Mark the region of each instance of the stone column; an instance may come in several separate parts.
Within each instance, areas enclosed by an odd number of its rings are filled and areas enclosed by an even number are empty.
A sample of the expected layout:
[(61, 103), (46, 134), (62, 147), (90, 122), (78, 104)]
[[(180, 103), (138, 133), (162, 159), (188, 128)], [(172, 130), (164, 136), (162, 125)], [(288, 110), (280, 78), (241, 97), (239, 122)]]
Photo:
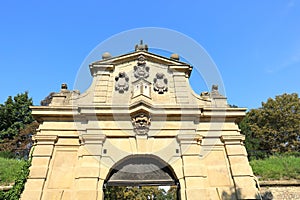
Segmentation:
[(43, 191), (46, 178), (47, 178), (49, 166), (50, 161), (52, 157), (54, 146), (58, 139), (58, 135), (38, 135), (40, 134), (33, 136), (33, 138), (34, 144), (32, 148), (34, 148), (32, 156), (32, 165), (30, 168), (30, 173), (26, 183), (25, 186), (24, 192), (22, 194), (21, 199), (24, 200), (37, 200), (41, 199), (42, 195), (42, 191)]
[(100, 162), (102, 154), (102, 149), (103, 143), (105, 139), (105, 135), (99, 134), (83, 134), (81, 137), (81, 141), (82, 143), (79, 152), (79, 166), (76, 170), (76, 195), (77, 199), (102, 199), (101, 194), (102, 196), (102, 187), (100, 188), (99, 182), (100, 166)]
[(229, 162), (232, 176), (235, 184), (236, 195), (238, 199), (260, 199), (259, 194), (254, 175), (248, 161), (247, 157), (247, 153), (243, 143), (245, 139), (245, 135), (225, 135), (221, 136), (221, 141), (225, 144), (225, 148)]
[[(181, 189), (181, 193), (185, 192), (185, 199), (191, 200), (195, 199), (195, 200), (199, 199), (199, 195), (202, 194), (206, 187), (207, 183), (206, 177), (205, 168), (202, 163), (200, 157), (200, 145), (203, 137), (198, 134), (193, 134), (183, 133), (176, 136), (180, 144), (182, 158), (183, 164), (183, 170), (184, 178), (185, 190)], [(181, 180), (180, 182), (181, 186), (183, 184)]]

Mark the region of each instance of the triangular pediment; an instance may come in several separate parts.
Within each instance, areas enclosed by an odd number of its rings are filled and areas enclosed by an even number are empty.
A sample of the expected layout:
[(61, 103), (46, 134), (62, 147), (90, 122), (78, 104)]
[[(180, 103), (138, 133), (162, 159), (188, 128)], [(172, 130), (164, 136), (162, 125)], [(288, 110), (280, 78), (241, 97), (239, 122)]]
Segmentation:
[(145, 51), (134, 51), (136, 52), (132, 52), (118, 56), (100, 60), (92, 63), (90, 64), (93, 65), (111, 64), (118, 65), (127, 62), (135, 60), (137, 60), (140, 55), (142, 55), (149, 61), (155, 62), (166, 65), (189, 65), (188, 63), (182, 62), (181, 61), (165, 57), (164, 57), (160, 55)]
[(104, 71), (114, 70), (115, 68), (116, 67), (120, 65), (138, 60), (140, 56), (143, 56), (147, 62), (151, 62), (166, 66), (168, 66), (171, 71), (177, 71), (184, 72), (187, 76), (188, 78), (190, 75), (192, 70), (192, 66), (190, 64), (174, 59), (165, 57), (146, 51), (136, 51), (126, 54), (120, 55), (120, 56), (104, 58), (104, 59), (91, 63), (90, 65), (91, 75), (95, 74), (95, 71), (102, 70), (100, 71), (106, 70)]

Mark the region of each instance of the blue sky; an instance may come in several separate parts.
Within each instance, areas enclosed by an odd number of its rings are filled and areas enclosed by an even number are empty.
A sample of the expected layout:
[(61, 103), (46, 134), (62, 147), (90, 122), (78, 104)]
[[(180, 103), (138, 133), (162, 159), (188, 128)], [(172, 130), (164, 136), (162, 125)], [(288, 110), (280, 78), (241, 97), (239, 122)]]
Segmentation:
[[(52, 91), (59, 91), (61, 83), (66, 82), (72, 88), (79, 68), (86, 57), (99, 43), (114, 35), (130, 29), (146, 27), (160, 27), (175, 30), (192, 38), (200, 44), (209, 54), (217, 66), (223, 80), (229, 103), (243, 107), (256, 108), (269, 98), (284, 93), (300, 92), (300, 1), (283, 0), (219, 1), (155, 1), (49, 1), (12, 1), (0, 2), (0, 65), (1, 69), (0, 84), (0, 103), (4, 102), (9, 95), (13, 96), (28, 90), (36, 105)], [(192, 86), (197, 93), (209, 89), (195, 83), (195, 79)], [(132, 48), (139, 41), (132, 41)]]

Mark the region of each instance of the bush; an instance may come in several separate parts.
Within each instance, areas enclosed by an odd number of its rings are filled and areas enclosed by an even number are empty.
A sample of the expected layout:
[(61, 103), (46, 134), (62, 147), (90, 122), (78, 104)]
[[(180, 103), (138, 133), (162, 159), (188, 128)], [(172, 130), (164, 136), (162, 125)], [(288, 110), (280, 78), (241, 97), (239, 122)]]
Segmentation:
[(0, 157), (3, 158), (11, 159), (15, 158), (15, 154), (13, 152), (7, 151), (0, 151)]

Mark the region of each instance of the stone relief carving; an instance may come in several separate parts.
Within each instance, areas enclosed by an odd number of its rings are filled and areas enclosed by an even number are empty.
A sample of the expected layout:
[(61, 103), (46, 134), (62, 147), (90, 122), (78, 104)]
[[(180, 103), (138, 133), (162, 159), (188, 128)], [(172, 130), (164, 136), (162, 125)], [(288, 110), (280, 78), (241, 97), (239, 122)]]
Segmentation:
[(134, 75), (135, 77), (140, 79), (141, 78), (145, 78), (149, 77), (149, 68), (150, 67), (146, 66), (146, 60), (144, 56), (142, 55), (141, 54), (138, 58), (138, 61), (136, 66), (134, 66)]
[(134, 130), (137, 134), (138, 135), (146, 135), (148, 133), (151, 123), (151, 119), (149, 115), (145, 113), (140, 113), (132, 117), (132, 123)]
[(162, 73), (157, 73), (156, 76), (156, 78), (154, 78), (154, 91), (156, 91), (159, 93), (157, 94), (162, 94), (168, 90), (168, 86), (167, 85), (168, 81), (164, 74)]
[(115, 90), (119, 91), (119, 93), (124, 93), (124, 91), (128, 91), (129, 86), (128, 81), (129, 83), (129, 78), (126, 74), (125, 72), (119, 72), (118, 76), (115, 77), (115, 82), (116, 80), (115, 86)]

